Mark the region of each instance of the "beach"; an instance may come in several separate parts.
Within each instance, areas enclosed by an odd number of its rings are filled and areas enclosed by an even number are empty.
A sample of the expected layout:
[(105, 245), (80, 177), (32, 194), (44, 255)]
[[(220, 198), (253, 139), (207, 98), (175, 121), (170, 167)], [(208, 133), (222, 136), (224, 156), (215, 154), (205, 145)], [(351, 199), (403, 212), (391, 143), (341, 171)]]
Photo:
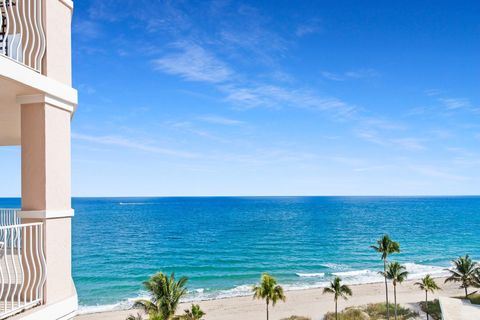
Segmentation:
[[(293, 315), (307, 316), (314, 320), (321, 320), (326, 312), (334, 311), (333, 295), (322, 294), (323, 288), (291, 291), (286, 292), (287, 298), (285, 303), (279, 302), (275, 307), (270, 309), (270, 319), (277, 320)], [(255, 320), (265, 320), (265, 301), (253, 300), (251, 296), (245, 296), (197, 302), (207, 314), (205, 320), (238, 320), (242, 319)], [(353, 296), (347, 301), (339, 300), (339, 309), (351, 306), (357, 306), (372, 303), (383, 302), (385, 298), (384, 283), (373, 283), (369, 284), (351, 285)], [(397, 286), (397, 302), (412, 309), (418, 309), (418, 302), (424, 299), (425, 293), (413, 284), (418, 280), (409, 280)], [(74, 320), (123, 320), (130, 314), (136, 314), (137, 310), (123, 310), (79, 315)], [(435, 279), (442, 289), (434, 294), (429, 293), (429, 300), (443, 296), (462, 296), (463, 290), (458, 288), (458, 284), (444, 283), (444, 278)], [(181, 313), (191, 305), (187, 303), (179, 306), (177, 313)], [(389, 298), (393, 303), (393, 287), (389, 284), (390, 293)], [(424, 319), (421, 314), (419, 319)]]

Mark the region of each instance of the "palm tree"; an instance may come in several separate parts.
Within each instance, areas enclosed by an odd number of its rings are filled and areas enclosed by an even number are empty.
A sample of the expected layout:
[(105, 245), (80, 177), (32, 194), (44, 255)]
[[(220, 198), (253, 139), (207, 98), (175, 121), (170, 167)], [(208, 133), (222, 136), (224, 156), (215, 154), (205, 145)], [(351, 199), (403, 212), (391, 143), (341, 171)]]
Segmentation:
[[(406, 268), (397, 262), (393, 262), (388, 264), (386, 272), (380, 272), (383, 276), (390, 280), (392, 280), (394, 289), (394, 304), (395, 316), (395, 320), (397, 320), (397, 307), (396, 290), (396, 286), (398, 283), (402, 283), (407, 277), (408, 275), (408, 271), (407, 273)], [(387, 304), (387, 309), (389, 308)]]
[(480, 267), (477, 267), (477, 269), (474, 276), (474, 286), (478, 288), (480, 288)]
[(428, 306), (428, 291), (432, 292), (433, 294), (436, 290), (440, 290), (440, 288), (436, 283), (434, 279), (428, 274), (426, 276), (422, 278), (420, 282), (413, 283), (416, 285), (422, 290), (425, 291), (425, 305), (427, 316), (427, 320), (429, 319)]
[(261, 283), (258, 285), (253, 287), (254, 299), (266, 299), (266, 319), (269, 320), (269, 304), (271, 300), (272, 306), (274, 306), (278, 300), (285, 301), (286, 297), (284, 294), (283, 288), (279, 285), (278, 286), (275, 278), (264, 272), (261, 277)]
[(347, 285), (343, 285), (341, 284), (341, 280), (339, 277), (335, 277), (335, 279), (331, 282), (329, 287), (324, 288), (323, 293), (330, 293), (334, 294), (335, 308), (335, 319), (337, 320), (338, 318), (338, 298), (341, 297), (347, 300), (348, 296), (352, 296), (352, 291)]
[(386, 273), (387, 265), (387, 261), (388, 255), (400, 252), (400, 247), (399, 243), (392, 240), (390, 238), (386, 233), (381, 239), (377, 240), (377, 245), (370, 246), (377, 252), (381, 253), (381, 258), (384, 263), (384, 272), (385, 286), (386, 298), (387, 316), (387, 320), (391, 319), (390, 318), (390, 311), (388, 297), (388, 289)]
[(184, 310), (185, 312), (185, 319), (188, 320), (201, 320), (204, 315), (205, 317), (206, 313), (202, 310), (201, 310), (199, 305), (197, 304), (192, 304), (190, 311), (189, 309)]
[(173, 272), (169, 277), (160, 271), (154, 275), (148, 280), (144, 282), (144, 286), (151, 293), (151, 299), (149, 300), (142, 299), (135, 302), (134, 307), (142, 308), (149, 316), (150, 320), (157, 319), (168, 320), (174, 315), (180, 300), (187, 292), (185, 285), (188, 280), (186, 277), (181, 277), (177, 282)]
[(464, 288), (465, 292), (465, 298), (469, 297), (468, 296), (468, 287), (475, 285), (475, 276), (479, 269), (477, 263), (473, 261), (468, 255), (464, 256), (465, 257), (460, 257), (456, 260), (451, 260), (454, 264), (454, 269), (447, 269), (452, 274), (444, 282), (461, 282), (460, 288)]

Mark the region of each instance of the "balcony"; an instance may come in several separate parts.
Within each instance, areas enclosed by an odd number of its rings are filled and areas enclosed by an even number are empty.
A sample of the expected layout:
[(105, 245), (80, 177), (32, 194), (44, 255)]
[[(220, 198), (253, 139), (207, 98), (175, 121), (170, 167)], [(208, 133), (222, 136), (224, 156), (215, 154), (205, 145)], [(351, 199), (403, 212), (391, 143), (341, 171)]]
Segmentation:
[(35, 223), (20, 224), (20, 219), (15, 215), (18, 210), (10, 209), (0, 209), (0, 319), (4, 319), (15, 314), (42, 304), (44, 295), (44, 285), (46, 278), (46, 264), (44, 250), (44, 238), (43, 223), (39, 222)]
[(3, 55), (36, 71), (42, 74), (43, 60), (46, 49), (46, 40), (45, 29), (43, 24), (44, 0), (0, 0), (0, 54)]

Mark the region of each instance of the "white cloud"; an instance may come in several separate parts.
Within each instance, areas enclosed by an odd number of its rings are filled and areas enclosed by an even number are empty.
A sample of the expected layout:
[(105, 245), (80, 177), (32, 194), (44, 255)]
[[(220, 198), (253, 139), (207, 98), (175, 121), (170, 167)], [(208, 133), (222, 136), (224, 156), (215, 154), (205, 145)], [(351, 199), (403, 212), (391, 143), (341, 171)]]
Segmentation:
[(154, 60), (155, 69), (171, 74), (180, 76), (187, 80), (194, 81), (203, 81), (215, 83), (225, 82), (225, 81), (229, 80), (233, 73), (228, 67), (228, 66), (218, 59), (213, 55), (197, 44), (186, 42), (175, 43), (175, 47), (181, 52), (170, 54), (158, 59)]
[(297, 26), (296, 31), (297, 32), (295, 32), (298, 37), (302, 37), (308, 35), (318, 33), (322, 31), (322, 29), (320, 25), (320, 20), (318, 19), (311, 19), (311, 20)]
[(339, 81), (354, 80), (368, 78), (378, 77), (379, 76), (378, 72), (372, 69), (361, 69), (357, 70), (348, 71), (341, 73), (337, 73), (325, 71), (321, 72), (321, 74), (324, 78), (335, 81)]
[(361, 128), (359, 129), (355, 129), (354, 132), (357, 137), (361, 139), (375, 144), (384, 146), (388, 144), (386, 140), (378, 134), (376, 130), (369, 129), (365, 128)]
[(337, 81), (344, 81), (345, 79), (345, 77), (341, 74), (334, 73), (325, 71), (321, 72), (321, 75), (326, 78), (330, 80)]
[(432, 166), (424, 165), (425, 166), (419, 165), (413, 165), (409, 167), (409, 169), (417, 173), (428, 177), (444, 179), (446, 180), (461, 181), (469, 180), (469, 178), (464, 176), (456, 175), (442, 169), (437, 168)]
[(393, 139), (392, 142), (398, 146), (405, 149), (410, 150), (422, 150), (426, 149), (426, 148), (423, 143), (422, 139), (413, 138), (409, 137), (410, 138), (403, 138)]
[(193, 158), (197, 155), (188, 152), (180, 151), (146, 144), (142, 141), (137, 141), (129, 139), (124, 137), (111, 135), (100, 136), (96, 136), (74, 133), (72, 133), (72, 139), (83, 141), (90, 142), (103, 145), (107, 145), (123, 147), (153, 153), (161, 154), (171, 156), (187, 158)]
[(427, 96), (437, 96), (442, 93), (441, 92), (441, 91), (437, 89), (428, 89), (424, 91)]
[(95, 88), (88, 84), (85, 84), (83, 83), (78, 85), (78, 89), (79, 91), (87, 94), (90, 95), (94, 94), (96, 92)]
[(443, 103), (447, 110), (454, 110), (464, 108), (469, 108), (471, 105), (469, 100), (465, 98), (440, 98), (439, 101)]
[(394, 167), (393, 165), (377, 165), (375, 166), (363, 167), (355, 168), (354, 171), (359, 172), (366, 172), (377, 171), (386, 169), (390, 169)]
[(233, 102), (244, 108), (248, 108), (260, 106), (264, 106), (273, 108), (290, 107), (294, 107), (318, 111), (330, 111), (336, 116), (342, 118), (347, 118), (356, 112), (356, 107), (334, 97), (320, 97), (310, 90), (292, 89), (271, 85), (261, 85), (254, 87), (247, 87), (225, 86), (222, 88), (227, 94), (226, 100)]
[(73, 24), (72, 32), (76, 34), (80, 39), (93, 39), (98, 38), (101, 34), (101, 30), (99, 24), (90, 20), (81, 20), (77, 19)]
[(199, 119), (205, 122), (222, 125), (231, 126), (236, 125), (240, 125), (244, 123), (245, 122), (233, 119), (220, 116), (212, 115), (207, 115), (199, 117)]

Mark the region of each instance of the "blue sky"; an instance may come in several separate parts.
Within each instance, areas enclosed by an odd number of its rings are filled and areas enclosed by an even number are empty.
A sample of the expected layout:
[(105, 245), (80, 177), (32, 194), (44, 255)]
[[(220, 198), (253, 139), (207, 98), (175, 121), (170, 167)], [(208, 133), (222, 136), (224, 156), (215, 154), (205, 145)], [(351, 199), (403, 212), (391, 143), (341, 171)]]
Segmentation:
[[(480, 4), (476, 1), (248, 1), (83, 1), (76, 1), (73, 29), (74, 84), (79, 91), (80, 103), (72, 125), (73, 137), (72, 163), (73, 194), (77, 196), (206, 195), (409, 195), (480, 194)], [(0, 169), (9, 182), (0, 186), (1, 195), (19, 195), (19, 148), (2, 148), (2, 157), (10, 167)]]

